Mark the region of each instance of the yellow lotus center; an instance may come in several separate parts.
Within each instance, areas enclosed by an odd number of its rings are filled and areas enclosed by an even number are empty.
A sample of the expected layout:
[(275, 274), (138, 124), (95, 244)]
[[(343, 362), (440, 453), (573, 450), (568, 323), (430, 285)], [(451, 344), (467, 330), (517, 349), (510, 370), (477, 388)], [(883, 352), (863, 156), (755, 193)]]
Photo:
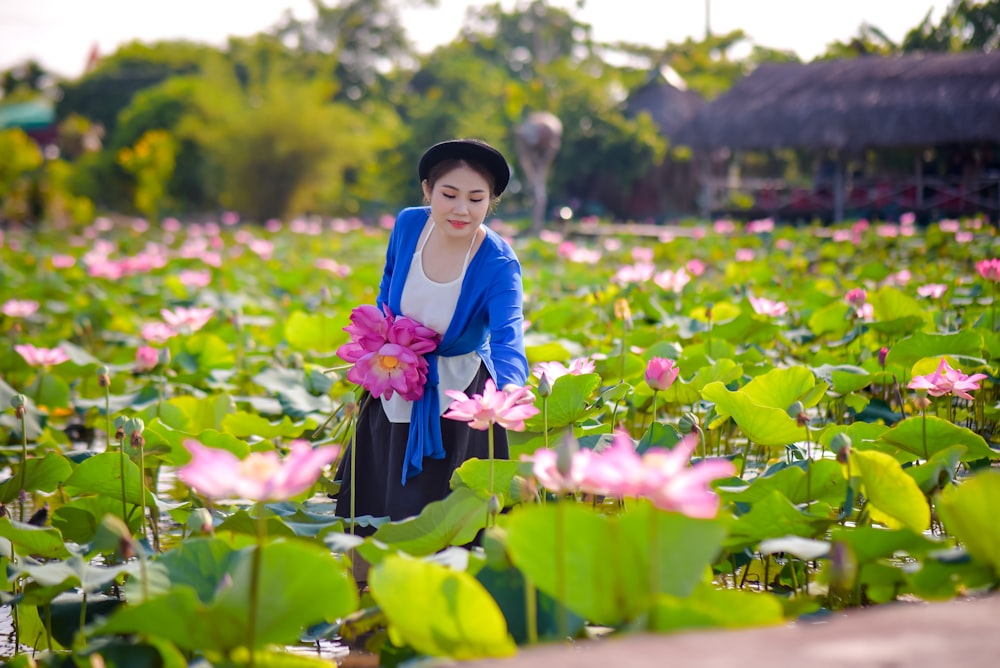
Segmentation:
[(384, 355), (380, 357), (380, 363), (383, 368), (390, 369), (396, 369), (399, 365), (399, 360), (395, 356)]
[(267, 456), (263, 453), (252, 453), (239, 463), (239, 474), (241, 478), (262, 481), (270, 479), (278, 473), (281, 467), (280, 463), (276, 458)]

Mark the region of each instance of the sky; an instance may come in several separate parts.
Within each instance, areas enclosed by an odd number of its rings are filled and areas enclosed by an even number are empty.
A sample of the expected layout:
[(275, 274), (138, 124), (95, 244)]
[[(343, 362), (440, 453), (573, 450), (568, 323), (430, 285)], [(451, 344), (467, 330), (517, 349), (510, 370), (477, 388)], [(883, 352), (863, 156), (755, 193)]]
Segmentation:
[[(312, 0), (0, 0), (0, 71), (33, 58), (58, 75), (73, 77), (81, 75), (90, 49), (96, 44), (100, 54), (110, 54), (120, 45), (136, 39), (146, 42), (182, 38), (223, 46), (229, 35), (246, 36), (272, 27), (288, 10), (301, 19), (312, 15)], [(935, 22), (949, 4), (948, 0), (586, 0), (577, 9), (578, 0), (549, 0), (549, 4), (567, 9), (579, 21), (591, 24), (593, 37), (600, 41), (625, 41), (659, 47), (691, 37), (699, 39), (705, 35), (706, 13), (712, 32), (721, 34), (740, 27), (758, 45), (796, 52), (805, 61), (823, 52), (829, 43), (854, 37), (863, 21), (882, 29), (891, 40), (898, 41), (930, 11)], [(409, 37), (423, 53), (456, 38), (467, 7), (491, 4), (485, 0), (441, 0), (437, 9), (405, 9), (402, 14)], [(515, 0), (500, 1), (507, 10), (515, 6)]]

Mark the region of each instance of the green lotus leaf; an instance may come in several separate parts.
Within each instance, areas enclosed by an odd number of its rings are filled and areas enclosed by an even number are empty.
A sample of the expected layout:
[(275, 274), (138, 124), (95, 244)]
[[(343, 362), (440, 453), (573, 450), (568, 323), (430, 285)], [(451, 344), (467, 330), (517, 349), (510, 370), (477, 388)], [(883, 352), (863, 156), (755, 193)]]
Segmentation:
[(937, 509), (948, 532), (956, 537), (975, 558), (991, 566), (996, 574), (1000, 577), (1000, 534), (997, 530), (996, 509), (1000, 507), (1000, 473), (993, 471), (983, 471), (957, 485), (946, 488), (937, 499)]
[(923, 493), (914, 479), (906, 474), (899, 463), (890, 455), (872, 450), (854, 450), (851, 454), (852, 473), (856, 473), (861, 477), (872, 518), (886, 524), (891, 528), (907, 528), (920, 533), (930, 527), (930, 508)]
[[(788, 415), (787, 410), (754, 403), (743, 390), (729, 391), (721, 382), (712, 382), (701, 391), (704, 399), (715, 403), (715, 410), (720, 420), (730, 416), (752, 443), (768, 446), (784, 446), (788, 444), (806, 440), (805, 427), (801, 427)], [(713, 429), (718, 420), (708, 426)]]
[(961, 461), (966, 462), (986, 458), (993, 460), (1000, 459), (1000, 452), (990, 448), (982, 437), (967, 428), (956, 425), (944, 419), (933, 416), (915, 416), (901, 421), (880, 436), (881, 442), (898, 448), (918, 458), (927, 458), (942, 450), (958, 445), (965, 446), (966, 452), (961, 456)]
[(388, 619), (390, 637), (399, 639), (422, 654), (459, 660), (490, 657), (506, 657), (516, 654), (516, 647), (508, 632), (506, 622), (498, 605), (483, 586), (470, 574), (430, 562), (391, 555), (372, 569), (369, 582), (373, 596)]

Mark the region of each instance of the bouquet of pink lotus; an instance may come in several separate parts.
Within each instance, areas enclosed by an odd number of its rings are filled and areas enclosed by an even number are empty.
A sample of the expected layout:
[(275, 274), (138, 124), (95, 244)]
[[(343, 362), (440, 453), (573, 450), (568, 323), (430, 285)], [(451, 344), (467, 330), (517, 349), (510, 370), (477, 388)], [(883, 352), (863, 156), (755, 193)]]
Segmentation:
[(347, 375), (348, 380), (361, 386), (376, 397), (392, 398), (394, 391), (407, 400), (416, 401), (422, 397), (427, 376), (428, 364), (424, 355), (436, 349), (440, 336), (433, 330), (406, 316), (396, 316), (386, 307), (386, 314), (374, 305), (362, 305), (353, 309), (350, 316), (351, 324), (343, 329), (350, 334), (350, 341), (337, 349), (338, 356), (353, 365)]

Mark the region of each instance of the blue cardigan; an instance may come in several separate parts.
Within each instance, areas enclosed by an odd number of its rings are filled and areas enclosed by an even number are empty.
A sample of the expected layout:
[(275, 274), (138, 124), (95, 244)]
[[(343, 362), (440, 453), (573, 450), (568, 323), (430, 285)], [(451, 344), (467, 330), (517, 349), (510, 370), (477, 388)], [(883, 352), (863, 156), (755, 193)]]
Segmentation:
[[(441, 434), (438, 392), (437, 356), (454, 356), (477, 352), (499, 388), (507, 384), (525, 385), (528, 375), (528, 365), (524, 349), (521, 268), (513, 249), (494, 231), (484, 226), (487, 236), (470, 261), (462, 285), (455, 313), (436, 351), (426, 355), (428, 366), (427, 382), (421, 399), (413, 402), (402, 480), (402, 484), (422, 471), (422, 458), (444, 459), (445, 455)], [(402, 292), (419, 239), (430, 212), (429, 207), (410, 207), (399, 213), (389, 240), (384, 271), (377, 304), (383, 311), (386, 303), (394, 314), (400, 314)]]

